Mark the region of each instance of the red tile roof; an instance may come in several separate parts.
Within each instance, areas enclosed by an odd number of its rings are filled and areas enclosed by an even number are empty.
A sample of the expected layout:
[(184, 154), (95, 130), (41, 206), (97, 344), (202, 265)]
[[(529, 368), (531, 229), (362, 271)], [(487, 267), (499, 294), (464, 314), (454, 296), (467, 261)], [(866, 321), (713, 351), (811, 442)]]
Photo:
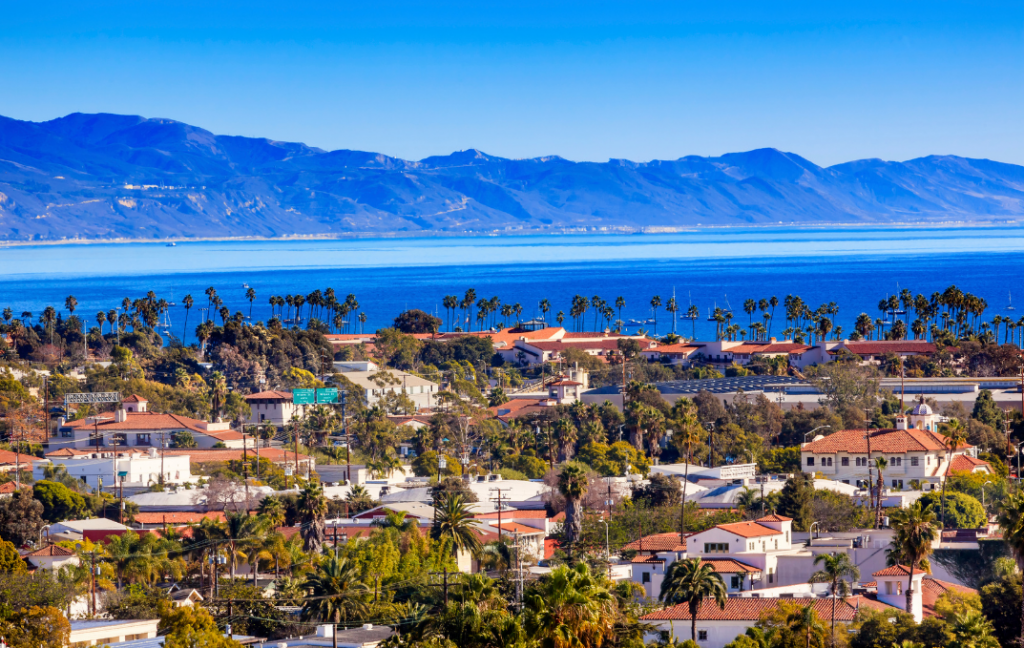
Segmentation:
[(686, 551), (686, 537), (681, 544), (678, 531), (669, 533), (662, 533), (645, 536), (641, 539), (626, 544), (622, 549), (627, 550), (658, 552), (669, 551)]
[[(926, 451), (945, 451), (944, 437), (936, 432), (917, 429), (902, 430), (892, 429), (879, 429), (870, 431), (871, 451), (892, 454)], [(840, 452), (859, 454), (867, 454), (866, 430), (853, 429), (839, 431), (818, 440), (802, 446), (801, 450), (805, 452), (825, 454)], [(964, 443), (957, 449), (964, 449), (972, 446)]]
[(17, 491), (17, 485), (14, 481), (0, 484), (0, 494), (6, 495), (7, 494), (12, 494)]
[(291, 401), (292, 397), (291, 392), (283, 391), (270, 390), (266, 391), (263, 391), (245, 396), (246, 400), (265, 399), (281, 399)]
[(763, 525), (756, 522), (737, 522), (739, 523), (722, 524), (715, 527), (746, 538), (774, 535), (781, 535), (782, 532)]
[(548, 387), (555, 386), (581, 386), (582, 383), (566, 379), (562, 379), (555, 382), (551, 382), (547, 384)]
[(634, 557), (631, 561), (632, 564), (661, 564), (665, 563), (665, 559), (652, 555), (639, 555)]
[(46, 453), (45, 457), (70, 457), (95, 454), (104, 452), (104, 449), (83, 450), (67, 447), (55, 451)]
[(517, 533), (525, 535), (534, 535), (538, 534), (545, 535), (545, 530), (531, 527), (513, 522), (503, 522), (500, 525), (496, 523), (492, 524), (493, 527), (498, 528), (507, 533)]
[[(840, 348), (844, 348), (857, 355), (883, 355), (887, 353), (912, 353), (931, 354), (937, 352), (934, 343), (923, 341), (902, 340), (904, 341), (845, 341)], [(840, 350), (836, 348), (833, 352)]]
[[(697, 613), (697, 619), (707, 621), (719, 620), (732, 621), (738, 620), (749, 621), (757, 621), (764, 613), (769, 613), (783, 601), (803, 606), (808, 604), (812, 605), (821, 618), (832, 618), (832, 599), (812, 599), (805, 603), (806, 599), (752, 598), (737, 598), (727, 598), (724, 610), (719, 608), (713, 599), (704, 599)], [(675, 620), (690, 620), (689, 605), (684, 603), (653, 612), (642, 617), (642, 621)], [(846, 622), (853, 621), (857, 608), (850, 604), (850, 599), (836, 601), (836, 620)]]
[(993, 471), (989, 463), (980, 459), (975, 458), (965, 454), (961, 454), (954, 457), (948, 469), (946, 474), (949, 475), (955, 472), (973, 472), (978, 468), (986, 468), (991, 474)]
[(68, 557), (76, 555), (73, 551), (60, 546), (51, 544), (51, 545), (27, 554), (23, 557), (29, 558), (38, 557)]
[(224, 511), (213, 511), (204, 513), (198, 512), (187, 512), (169, 511), (167, 512), (144, 512), (136, 513), (134, 519), (136, 523), (143, 524), (197, 524), (205, 518), (213, 519), (218, 522), (223, 522), (227, 519)]
[[(505, 510), (501, 511), (501, 516), (502, 520), (531, 519), (547, 519), (547, 512), (541, 508), (540, 510)], [(477, 519), (497, 519), (500, 514), (496, 511), (491, 512), (475, 514), (472, 516)]]
[(491, 413), (496, 417), (502, 420), (512, 419), (547, 408), (541, 402), (547, 400), (547, 398), (539, 399), (517, 399), (510, 399), (510, 401), (502, 405), (488, 408)]
[[(883, 576), (909, 576), (910, 572), (909, 568), (900, 564), (898, 564), (872, 573), (872, 576), (876, 577)], [(921, 570), (915, 568), (915, 574), (924, 574)]]
[(4, 450), (0, 450), (0, 464), (9, 464), (14, 465), (19, 463), (22, 465), (30, 464), (34, 461), (38, 461), (40, 459), (32, 455), (21, 453), (12, 452)]
[(711, 565), (716, 573), (724, 573), (728, 574), (737, 573), (761, 573), (761, 569), (741, 562), (735, 559), (719, 558), (701, 558), (701, 565)]
[(951, 591), (966, 594), (977, 594), (977, 590), (972, 589), (958, 584), (943, 581), (926, 576), (922, 583), (922, 604), (924, 616), (936, 616), (935, 609), (935, 604), (940, 597), (947, 592)]
[(683, 343), (678, 343), (676, 344), (665, 344), (649, 349), (645, 349), (642, 351), (650, 353), (673, 354), (682, 354), (687, 355), (703, 347), (700, 345), (694, 345)]
[(126, 398), (122, 399), (122, 403), (137, 403), (148, 402), (148, 400), (136, 394), (134, 394)]
[[(239, 460), (243, 459), (243, 448), (229, 448), (227, 449), (169, 449), (164, 451), (166, 456), (176, 456), (189, 455), (191, 463), (200, 463)], [(294, 461), (295, 453), (290, 450), (286, 451), (280, 448), (260, 448), (259, 457), (275, 463), (286, 461)], [(255, 449), (250, 447), (246, 453), (248, 457), (254, 458), (257, 454)], [(300, 453), (298, 457), (298, 461), (303, 462), (309, 459), (308, 455)]]
[(790, 522), (794, 519), (774, 513), (760, 518), (754, 521), (756, 522)]
[(186, 429), (205, 434), (209, 434), (205, 428), (206, 422), (178, 415), (152, 412), (127, 412), (125, 421), (118, 422), (114, 419), (102, 420), (97, 422), (93, 419), (88, 417), (79, 420), (67, 422), (64, 427), (74, 429), (96, 429), (104, 431), (113, 430), (177, 430)]

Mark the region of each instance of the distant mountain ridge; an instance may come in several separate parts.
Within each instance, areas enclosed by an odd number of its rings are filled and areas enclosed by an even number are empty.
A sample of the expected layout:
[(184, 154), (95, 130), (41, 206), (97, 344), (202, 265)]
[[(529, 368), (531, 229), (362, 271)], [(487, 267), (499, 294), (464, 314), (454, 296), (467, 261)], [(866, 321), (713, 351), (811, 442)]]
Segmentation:
[(574, 162), (555, 156), (517, 160), (495, 157), (473, 149), (411, 162), (371, 152), (325, 149), (267, 139), (217, 135), (182, 122), (122, 115), (77, 113), (40, 124), (0, 117), (0, 241), (83, 239), (324, 236), (353, 234), (524, 233), (575, 230), (646, 231), (697, 226), (920, 222), (1000, 222), (1024, 220), (1024, 166), (952, 156), (932, 156), (901, 162), (860, 160), (822, 168), (795, 154), (763, 149), (711, 158), (693, 156), (642, 163), (613, 159), (606, 163)]

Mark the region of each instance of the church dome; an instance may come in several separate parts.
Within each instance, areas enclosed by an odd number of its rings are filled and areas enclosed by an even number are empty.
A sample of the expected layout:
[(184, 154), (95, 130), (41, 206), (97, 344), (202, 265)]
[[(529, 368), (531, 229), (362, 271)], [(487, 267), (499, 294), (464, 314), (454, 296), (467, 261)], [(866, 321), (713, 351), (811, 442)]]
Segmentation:
[(913, 408), (912, 414), (916, 416), (929, 416), (933, 414), (932, 409), (926, 403), (920, 403)]

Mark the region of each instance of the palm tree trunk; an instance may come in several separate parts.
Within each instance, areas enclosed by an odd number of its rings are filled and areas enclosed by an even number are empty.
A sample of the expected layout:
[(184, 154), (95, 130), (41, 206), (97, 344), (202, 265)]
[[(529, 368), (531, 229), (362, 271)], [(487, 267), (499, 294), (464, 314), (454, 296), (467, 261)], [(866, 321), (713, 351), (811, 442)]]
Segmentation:
[(837, 583), (833, 583), (832, 608), (831, 633), (832, 631), (832, 642), (833, 648), (836, 644), (836, 637), (835, 633), (836, 629), (836, 596), (835, 594)]
[(685, 512), (686, 497), (688, 478), (688, 470), (690, 458), (690, 444), (688, 441), (687, 446), (687, 463), (684, 469), (684, 480), (682, 485), (681, 504), (681, 516), (680, 539), (680, 546), (684, 542), (686, 527)]
[(694, 603), (690, 603), (691, 623), (691, 639), (696, 642), (696, 619), (699, 607), (699, 605), (695, 605)]

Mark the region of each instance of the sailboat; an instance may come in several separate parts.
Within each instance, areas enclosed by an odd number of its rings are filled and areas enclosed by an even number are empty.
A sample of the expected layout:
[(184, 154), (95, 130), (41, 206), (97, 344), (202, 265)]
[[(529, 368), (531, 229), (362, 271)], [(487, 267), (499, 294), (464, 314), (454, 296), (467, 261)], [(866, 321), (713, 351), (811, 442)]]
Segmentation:
[[(689, 320), (694, 320), (698, 319), (698, 315), (694, 314), (691, 315), (689, 308), (684, 315), (680, 316), (680, 319)], [(688, 298), (689, 306), (692, 307), (692, 298), (690, 293), (688, 291)]]
[(1012, 304), (1012, 293), (1008, 293), (1008, 305), (1005, 310), (1009, 311), (1013, 311), (1016, 309), (1015, 308)]

